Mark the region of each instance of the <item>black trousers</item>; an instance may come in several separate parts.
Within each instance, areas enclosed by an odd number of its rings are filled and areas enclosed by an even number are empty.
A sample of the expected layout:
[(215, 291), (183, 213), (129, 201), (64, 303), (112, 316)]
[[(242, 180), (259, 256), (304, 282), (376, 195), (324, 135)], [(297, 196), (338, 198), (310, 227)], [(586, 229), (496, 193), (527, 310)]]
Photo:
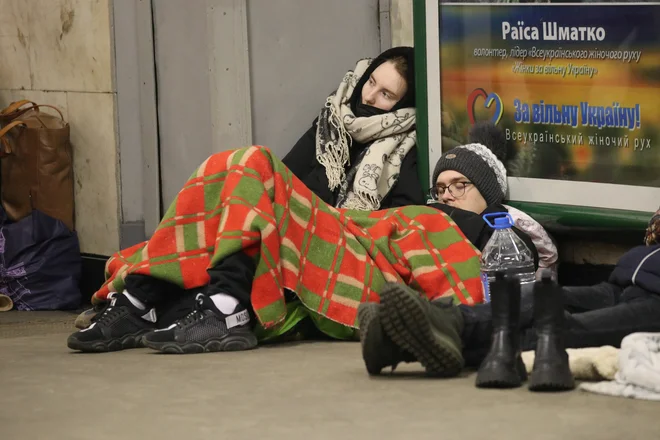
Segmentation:
[(591, 287), (573, 287), (564, 289), (564, 302), (566, 311), (566, 348), (594, 347), (609, 345), (619, 347), (623, 338), (631, 333), (640, 332), (660, 332), (660, 296), (633, 285), (624, 288), (607, 282)]
[[(563, 287), (563, 295), (565, 314), (565, 342), (567, 348), (595, 347), (605, 345), (619, 347), (622, 339), (629, 334), (637, 332), (660, 332), (660, 296), (635, 286), (622, 287), (606, 282), (594, 286), (584, 287)], [(459, 306), (464, 319), (464, 330), (462, 336), (466, 361), (469, 365), (478, 365), (489, 349), (492, 327), (492, 317), (490, 304), (481, 304), (471, 307), (463, 305)], [(521, 313), (520, 320), (522, 335), (522, 350), (534, 350), (536, 345), (536, 337), (533, 325), (533, 295), (531, 285), (521, 291)]]
[(251, 310), (250, 296), (256, 269), (253, 259), (243, 252), (238, 252), (228, 257), (209, 270), (210, 282), (208, 286), (186, 290), (172, 283), (149, 276), (132, 274), (127, 276), (125, 280), (125, 289), (132, 295), (150, 307), (155, 307), (158, 318), (158, 325), (164, 327), (183, 317), (190, 312), (195, 303), (195, 296), (199, 293), (203, 293), (209, 296), (218, 293), (225, 293), (234, 297), (247, 308)]

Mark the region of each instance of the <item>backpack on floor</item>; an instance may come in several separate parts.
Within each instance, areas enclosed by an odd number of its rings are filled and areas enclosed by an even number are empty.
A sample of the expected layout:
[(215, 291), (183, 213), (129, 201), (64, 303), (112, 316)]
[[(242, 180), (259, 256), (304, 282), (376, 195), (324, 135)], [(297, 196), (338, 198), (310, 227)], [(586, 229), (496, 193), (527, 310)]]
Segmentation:
[(77, 234), (61, 221), (38, 210), (32, 210), (30, 214), (14, 222), (9, 219), (4, 209), (0, 205), (0, 293), (9, 296), (17, 310), (64, 310), (77, 308), (81, 302), (79, 284), (82, 263)]

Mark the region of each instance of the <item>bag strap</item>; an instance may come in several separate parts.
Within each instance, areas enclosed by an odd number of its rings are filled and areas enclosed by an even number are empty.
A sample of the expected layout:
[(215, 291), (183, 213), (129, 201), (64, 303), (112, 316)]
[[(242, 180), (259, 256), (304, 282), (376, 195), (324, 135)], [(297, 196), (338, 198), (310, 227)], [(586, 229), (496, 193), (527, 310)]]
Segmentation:
[(0, 113), (2, 115), (8, 115), (18, 110), (24, 105), (28, 104), (32, 104), (32, 106), (36, 106), (37, 104), (35, 102), (27, 100), (20, 100), (10, 104), (7, 108), (3, 109)]
[(26, 111), (33, 109), (36, 109), (38, 112), (40, 107), (44, 107), (53, 109), (57, 112), (63, 122), (64, 118), (62, 112), (56, 107), (52, 105), (44, 104), (34, 104), (34, 105), (26, 109)]
[[(0, 112), (0, 117), (4, 117), (8, 119), (13, 119), (21, 115), (30, 110), (34, 109), (38, 112), (40, 107), (45, 107), (53, 109), (59, 114), (60, 118), (64, 121), (63, 113), (56, 107), (51, 105), (45, 104), (37, 104), (34, 102), (27, 100), (22, 100), (13, 103), (9, 106)], [(25, 105), (30, 103), (30, 106), (25, 108), (20, 108)]]
[(12, 154), (11, 146), (6, 138), (6, 134), (12, 129), (17, 126), (21, 125), (25, 126), (26, 124), (22, 121), (13, 121), (7, 125), (0, 130), (0, 138), (2, 142), (4, 148), (0, 152), (0, 158), (5, 157)]

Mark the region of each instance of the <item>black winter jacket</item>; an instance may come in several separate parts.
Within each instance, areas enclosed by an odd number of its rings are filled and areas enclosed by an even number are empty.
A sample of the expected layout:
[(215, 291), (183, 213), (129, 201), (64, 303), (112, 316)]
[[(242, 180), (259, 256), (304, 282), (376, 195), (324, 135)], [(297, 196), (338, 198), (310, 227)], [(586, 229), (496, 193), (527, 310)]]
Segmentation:
[(631, 286), (636, 286), (653, 293), (660, 294), (660, 244), (650, 246), (637, 246), (626, 253), (621, 257), (610, 276), (609, 282), (623, 288)]
[[(339, 189), (331, 191), (324, 166), (316, 160), (316, 120), (310, 129), (302, 136), (283, 160), (284, 164), (313, 192), (329, 205), (336, 206)], [(385, 209), (409, 205), (420, 205), (425, 203), (424, 193), (418, 177), (416, 146), (405, 157), (402, 164), (398, 181), (381, 203), (380, 208)], [(350, 165), (355, 165), (358, 155), (368, 146), (354, 141), (350, 151)]]
[[(448, 214), (461, 230), (468, 240), (473, 243), (475, 247), (482, 252), (493, 233), (493, 229), (486, 224), (481, 215), (492, 213), (508, 212), (504, 206), (499, 204), (495, 204), (488, 206), (486, 210), (479, 215), (472, 212), (449, 206), (444, 204), (435, 203), (428, 205)], [(531, 251), (534, 257), (535, 268), (538, 268), (539, 258), (538, 251), (529, 236), (516, 227), (511, 228), (523, 241)]]

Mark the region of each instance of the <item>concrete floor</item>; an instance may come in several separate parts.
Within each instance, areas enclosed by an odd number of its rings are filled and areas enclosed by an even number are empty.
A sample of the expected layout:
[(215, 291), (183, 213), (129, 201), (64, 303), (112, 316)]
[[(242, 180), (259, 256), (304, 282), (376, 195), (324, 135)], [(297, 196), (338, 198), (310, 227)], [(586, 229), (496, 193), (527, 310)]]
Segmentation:
[[(505, 391), (485, 391), (474, 388), (474, 373), (450, 381), (424, 378), (418, 365), (408, 365), (385, 377), (369, 378), (364, 369), (358, 343), (309, 343), (263, 347), (250, 352), (176, 356), (158, 354), (147, 349), (95, 355), (70, 353), (65, 344), (68, 329), (61, 323), (73, 320), (74, 314), (47, 314), (36, 320), (33, 313), (10, 312), (0, 315), (0, 439), (29, 439), (69, 440), (142, 439), (305, 439), (484, 439), (567, 440), (590, 439), (607, 440), (660, 439), (660, 404), (593, 395), (578, 391), (561, 394), (532, 394), (524, 388)], [(42, 322), (27, 332), (25, 322)]]

